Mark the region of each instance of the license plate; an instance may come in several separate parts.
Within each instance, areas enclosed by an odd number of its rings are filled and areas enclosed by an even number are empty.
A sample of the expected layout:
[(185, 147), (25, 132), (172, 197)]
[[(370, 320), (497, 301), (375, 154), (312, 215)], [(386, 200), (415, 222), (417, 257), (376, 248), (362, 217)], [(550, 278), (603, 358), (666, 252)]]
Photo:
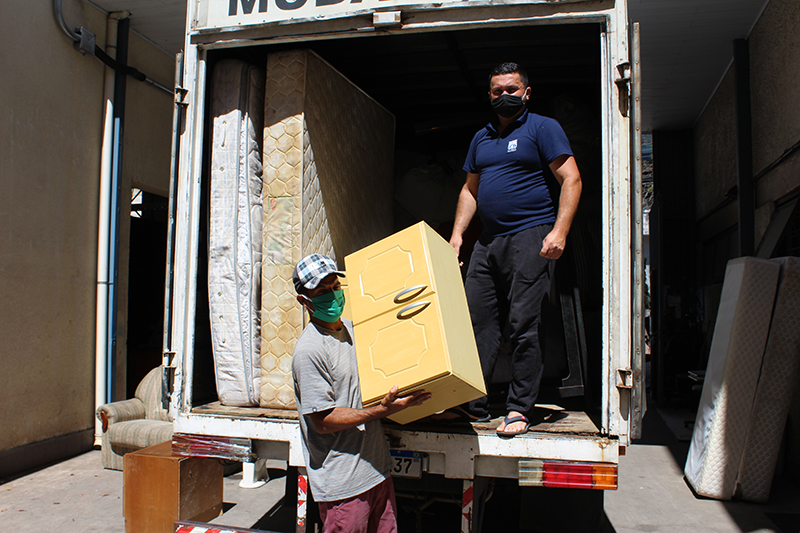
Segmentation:
[(422, 453), (420, 452), (405, 450), (399, 450), (391, 449), (390, 451), (393, 462), (392, 476), (403, 477), (420, 478), (422, 473)]

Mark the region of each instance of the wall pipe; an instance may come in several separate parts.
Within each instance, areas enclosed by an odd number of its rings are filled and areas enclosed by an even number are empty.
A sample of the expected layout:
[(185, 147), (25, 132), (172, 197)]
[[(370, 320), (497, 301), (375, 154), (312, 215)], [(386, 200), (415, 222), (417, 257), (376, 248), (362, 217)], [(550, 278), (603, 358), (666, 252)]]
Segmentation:
[[(110, 220), (109, 247), (109, 294), (107, 326), (107, 395), (110, 400), (114, 400), (115, 394), (117, 311), (117, 288), (119, 253), (119, 233), (118, 229), (120, 213), (120, 182), (122, 171), (122, 166), (127, 75), (125, 71), (127, 64), (129, 25), (131, 21), (127, 18), (122, 18), (118, 23), (116, 61), (123, 68), (115, 70), (113, 142), (111, 176), (111, 203), (109, 212)], [(128, 203), (130, 197), (128, 192)]]
[[(114, 110), (115, 70), (107, 66), (104, 76), (104, 116), (100, 179), (98, 225), (97, 281), (96, 315), (95, 372), (95, 408), (111, 400), (108, 394), (108, 340), (109, 270), (109, 255), (110, 215), (114, 137)], [(116, 57), (117, 28), (119, 21), (131, 15), (128, 11), (109, 13), (107, 18), (106, 49), (111, 57)], [(99, 445), (102, 439), (102, 422), (95, 420), (95, 445)], [(59, 0), (54, 0), (54, 4), (60, 4)]]
[(63, 15), (62, 4), (61, 0), (53, 0), (53, 8), (55, 17), (59, 25), (62, 30), (72, 41), (76, 43), (80, 41), (80, 36), (75, 32), (69, 29), (64, 19)]

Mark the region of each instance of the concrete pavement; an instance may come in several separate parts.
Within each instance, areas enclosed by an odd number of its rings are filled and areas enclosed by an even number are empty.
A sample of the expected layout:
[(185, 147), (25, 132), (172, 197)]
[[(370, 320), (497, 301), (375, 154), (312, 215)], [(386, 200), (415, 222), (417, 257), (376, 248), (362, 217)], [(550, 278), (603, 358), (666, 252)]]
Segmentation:
[[(800, 482), (784, 478), (776, 480), (773, 486), (769, 503), (762, 505), (746, 502), (725, 502), (696, 496), (683, 478), (683, 469), (689, 445), (688, 440), (678, 440), (655, 409), (651, 409), (646, 416), (642, 440), (627, 448), (627, 454), (619, 460), (619, 490), (605, 492), (605, 513), (615, 533), (651, 532), (690, 533), (708, 532), (721, 533), (752, 532), (800, 533)], [(694, 420), (694, 413), (686, 412), (686, 420)]]
[[(627, 454), (620, 459), (620, 490), (606, 492), (604, 504), (607, 519), (602, 533), (665, 532), (675, 533), (694, 532), (735, 533), (747, 531), (786, 533), (800, 533), (800, 487), (786, 479), (778, 480), (773, 488), (770, 503), (763, 505), (741, 502), (723, 502), (695, 497), (683, 479), (681, 470), (689, 444), (677, 440), (655, 411), (651, 410), (646, 417), (643, 441), (627, 448)], [(122, 510), (122, 472), (102, 469), (100, 451), (93, 451), (10, 480), (0, 480), (0, 532), (31, 532), (60, 531), (122, 533), (124, 529)], [(269, 464), (271, 481), (259, 489), (239, 489), (240, 473), (225, 477), (224, 512), (213, 523), (278, 531), (293, 531), (293, 507), (280, 505), (285, 485), (284, 473), (278, 462)], [(452, 531), (458, 531), (458, 509), (452, 504), (440, 504), (442, 508), (432, 509), (430, 513), (449, 513), (448, 505), (453, 507)], [(494, 533), (492, 519), (488, 517), (483, 532)], [(524, 531), (537, 531), (534, 519)], [(422, 526), (432, 525), (437, 521), (425, 519)], [(494, 498), (503, 499), (503, 494), (495, 491)], [(444, 531), (439, 523), (436, 532)]]

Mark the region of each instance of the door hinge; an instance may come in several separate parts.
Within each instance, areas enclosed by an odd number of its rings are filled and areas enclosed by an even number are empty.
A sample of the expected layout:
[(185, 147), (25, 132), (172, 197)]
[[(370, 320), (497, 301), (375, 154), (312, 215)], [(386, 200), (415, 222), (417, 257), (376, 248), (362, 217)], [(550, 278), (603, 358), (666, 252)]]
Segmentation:
[(400, 11), (388, 11), (384, 12), (377, 12), (373, 13), (373, 26), (377, 27), (396, 26), (400, 26), (402, 23), (402, 16)]
[(162, 408), (169, 410), (169, 406), (171, 402), (174, 383), (175, 368), (172, 364), (175, 354), (173, 351), (164, 351), (162, 355), (162, 393), (161, 397), (162, 401)]
[(620, 112), (623, 116), (628, 117), (630, 108), (630, 93), (631, 71), (631, 63), (626, 61), (617, 65), (618, 76), (615, 81), (619, 91), (619, 104)]
[(633, 373), (631, 368), (619, 368), (617, 375), (617, 382), (616, 387), (619, 389), (629, 389), (629, 390), (633, 388), (632, 377)]
[(188, 106), (188, 101), (185, 99), (188, 94), (188, 89), (176, 85), (174, 92), (174, 103), (179, 106)]

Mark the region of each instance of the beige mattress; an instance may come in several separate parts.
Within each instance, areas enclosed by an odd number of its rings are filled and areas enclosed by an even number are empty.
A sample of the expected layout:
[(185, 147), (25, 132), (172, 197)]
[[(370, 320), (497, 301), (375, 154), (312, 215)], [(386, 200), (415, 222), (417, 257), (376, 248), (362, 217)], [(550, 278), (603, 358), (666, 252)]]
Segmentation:
[(746, 500), (762, 503), (768, 502), (773, 477), (800, 363), (800, 257), (786, 257), (773, 260), (781, 265), (781, 279), (769, 334), (747, 432), (747, 438), (740, 463), (737, 484), (736, 495)]
[(295, 50), (268, 55), (265, 109), (263, 202), (264, 216), (262, 281), (261, 406), (269, 408), (295, 408), (291, 369), (291, 353), (303, 327), (303, 314), (295, 294), (291, 279), (294, 264), (305, 255), (316, 252), (332, 256), (342, 268), (344, 256), (390, 234), (392, 229), (392, 178), (395, 122), (392, 115), (313, 52), (304, 50)]
[(773, 261), (748, 257), (728, 261), (702, 393), (684, 472), (687, 480), (699, 495), (728, 500), (734, 496), (736, 481), (743, 452), (771, 321), (780, 270), (779, 264)]

